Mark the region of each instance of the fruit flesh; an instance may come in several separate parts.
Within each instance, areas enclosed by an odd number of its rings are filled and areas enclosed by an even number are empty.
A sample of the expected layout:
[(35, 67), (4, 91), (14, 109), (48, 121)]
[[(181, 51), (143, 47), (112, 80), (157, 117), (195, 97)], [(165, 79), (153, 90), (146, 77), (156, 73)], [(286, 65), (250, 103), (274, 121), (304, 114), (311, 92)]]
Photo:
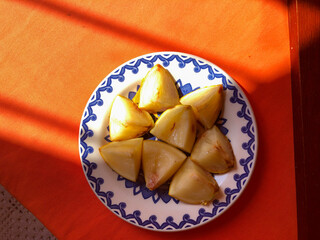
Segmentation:
[(194, 144), (196, 136), (196, 121), (191, 107), (183, 105), (178, 105), (173, 108), (166, 110), (160, 117), (156, 122), (154, 127), (151, 129), (150, 133), (162, 140), (186, 152), (190, 153)]
[(201, 204), (206, 205), (214, 199), (219, 189), (219, 187), (215, 180), (210, 173), (206, 171), (193, 162), (188, 158), (182, 166), (174, 176), (170, 184), (169, 191), (169, 195), (177, 199), (187, 203), (194, 204)]
[(135, 103), (129, 99), (122, 96), (118, 95), (113, 102), (110, 115), (109, 126), (110, 137), (111, 141), (115, 141), (126, 140), (142, 136), (145, 133), (154, 126), (154, 122), (152, 118), (149, 113), (143, 110), (139, 109)]
[(179, 103), (179, 96), (178, 91), (175, 85), (175, 81), (170, 72), (161, 66), (162, 65), (157, 64), (148, 72), (143, 81), (139, 90), (139, 102), (137, 98), (135, 101), (139, 103), (139, 108), (143, 109), (151, 113), (162, 112), (169, 108), (173, 107)]
[(123, 177), (130, 180), (136, 182), (140, 168), (141, 162), (141, 158), (143, 138), (137, 138), (118, 142), (111, 142), (99, 148), (99, 152), (106, 163), (116, 172)]
[(191, 105), (195, 115), (198, 121), (207, 129), (212, 128), (218, 117), (222, 108), (223, 102), (223, 85), (214, 85), (202, 88), (201, 88), (189, 93), (180, 99), (181, 104), (186, 105)]
[(142, 162), (142, 166), (145, 178), (146, 185), (150, 190), (154, 190), (167, 181), (178, 169), (186, 159), (186, 155), (179, 150), (163, 142), (150, 140), (145, 140), (143, 143)]
[(230, 143), (226, 136), (223, 135), (216, 125), (212, 128), (204, 132), (196, 142), (192, 151), (190, 157), (193, 161), (208, 171), (214, 173), (224, 173), (228, 171), (234, 165), (235, 159), (231, 144)]

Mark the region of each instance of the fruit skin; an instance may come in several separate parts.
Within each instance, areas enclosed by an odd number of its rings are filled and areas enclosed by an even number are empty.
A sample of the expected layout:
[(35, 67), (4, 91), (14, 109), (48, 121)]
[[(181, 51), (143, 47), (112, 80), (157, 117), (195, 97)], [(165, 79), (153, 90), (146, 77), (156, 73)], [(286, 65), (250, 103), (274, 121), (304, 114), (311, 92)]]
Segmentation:
[(143, 140), (142, 162), (142, 166), (144, 174), (147, 189), (153, 190), (157, 188), (168, 180), (175, 173), (185, 160), (187, 157), (183, 152), (172, 146), (166, 143), (158, 141), (150, 140)]
[(143, 109), (151, 113), (162, 112), (169, 108), (173, 107), (179, 103), (179, 96), (178, 91), (175, 85), (175, 81), (173, 77), (168, 70), (162, 67), (161, 65), (157, 64), (149, 71), (143, 80), (137, 94), (139, 96), (139, 100), (135, 98), (135, 102), (139, 102), (139, 108)]
[(138, 108), (138, 107), (134, 102), (127, 98), (122, 96), (118, 95), (113, 102), (110, 114), (109, 125), (110, 141), (117, 141), (126, 140), (142, 136), (144, 134), (150, 130), (154, 125), (154, 121), (148, 112), (144, 110)]
[(182, 166), (177, 172), (172, 179), (169, 189), (169, 195), (173, 197), (186, 203), (193, 204), (201, 204), (206, 205), (216, 198), (217, 192), (219, 191), (219, 187), (217, 183), (211, 174), (196, 164), (188, 158)]
[(142, 150), (143, 138), (137, 138), (133, 139), (117, 142), (111, 142), (99, 148), (100, 154), (106, 163), (116, 172), (123, 177), (130, 180), (135, 182), (138, 176), (141, 164), (141, 158)]
[(223, 105), (223, 87), (220, 83), (220, 85), (215, 85), (201, 88), (187, 94), (183, 96), (180, 100), (181, 104), (186, 105), (191, 105), (194, 112), (195, 116), (200, 123), (207, 129), (212, 128), (218, 117)]
[(224, 173), (228, 171), (233, 167), (235, 162), (235, 158), (232, 147), (227, 137), (223, 135), (216, 125), (213, 128), (205, 131), (196, 142), (190, 156), (191, 160), (199, 165), (208, 171), (212, 173)]
[(186, 152), (190, 153), (194, 144), (196, 136), (196, 120), (193, 113), (191, 106), (183, 105), (178, 105), (173, 108), (168, 109), (164, 112), (162, 114), (156, 122), (154, 127), (149, 132), (158, 138)]

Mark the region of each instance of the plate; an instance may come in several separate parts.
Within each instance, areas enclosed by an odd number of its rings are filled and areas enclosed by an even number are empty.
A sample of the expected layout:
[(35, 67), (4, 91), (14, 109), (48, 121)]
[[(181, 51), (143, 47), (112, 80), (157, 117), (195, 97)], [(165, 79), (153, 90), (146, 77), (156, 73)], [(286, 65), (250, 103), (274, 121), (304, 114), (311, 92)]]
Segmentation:
[[(130, 223), (143, 228), (159, 231), (179, 231), (198, 227), (216, 218), (227, 210), (239, 197), (247, 185), (255, 165), (258, 143), (257, 128), (253, 111), (248, 100), (239, 85), (227, 74), (217, 66), (196, 56), (177, 52), (157, 52), (138, 57), (123, 64), (110, 73), (97, 87), (89, 99), (83, 113), (79, 133), (79, 149), (80, 157), (85, 176), (90, 186), (97, 197), (108, 209), (121, 218)], [(232, 145), (236, 159), (235, 167), (226, 174), (216, 174), (215, 178), (220, 187), (220, 193), (217, 199), (207, 206), (187, 204), (177, 200), (169, 196), (166, 189), (160, 189), (153, 191), (148, 190), (143, 182), (134, 183), (121, 177), (109, 168), (100, 155), (98, 148), (109, 141), (108, 126), (108, 121), (111, 103), (116, 95), (120, 94), (132, 99), (139, 87), (140, 81), (155, 64), (160, 64), (171, 72), (182, 95), (201, 87), (218, 84), (223, 84), (225, 95), (224, 108), (217, 122), (220, 129), (228, 138)]]

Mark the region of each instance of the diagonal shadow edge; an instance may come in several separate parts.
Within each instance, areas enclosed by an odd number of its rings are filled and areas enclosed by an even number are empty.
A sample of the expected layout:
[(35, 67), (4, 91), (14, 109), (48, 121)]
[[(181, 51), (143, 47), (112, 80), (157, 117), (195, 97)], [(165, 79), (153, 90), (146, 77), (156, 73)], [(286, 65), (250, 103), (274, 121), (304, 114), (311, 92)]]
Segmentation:
[(0, 107), (1, 112), (5, 111), (17, 114), (20, 116), (24, 117), (33, 121), (53, 127), (57, 129), (62, 130), (67, 133), (72, 135), (77, 136), (79, 130), (78, 125), (72, 122), (57, 116), (47, 113), (44, 112), (28, 105), (26, 103), (14, 101), (0, 96)]
[[(225, 68), (232, 69), (236, 69), (237, 62), (231, 62), (230, 59), (224, 59), (206, 51), (198, 49), (192, 46), (188, 46), (184, 44), (167, 39), (161, 36), (152, 35), (142, 30), (139, 30), (128, 25), (113, 20), (81, 8), (72, 6), (65, 3), (57, 3), (50, 1), (28, 0), (14, 0), (19, 3), (26, 5), (29, 7), (46, 11), (55, 16), (72, 21), (78, 24), (85, 24), (105, 33), (111, 33), (123, 38), (131, 40), (137, 43), (142, 43), (146, 46), (154, 47), (156, 51), (174, 51), (191, 54), (201, 57), (215, 64), (225, 70)], [(254, 82), (259, 81), (255, 69), (241, 68), (241, 71), (236, 71), (237, 76)]]

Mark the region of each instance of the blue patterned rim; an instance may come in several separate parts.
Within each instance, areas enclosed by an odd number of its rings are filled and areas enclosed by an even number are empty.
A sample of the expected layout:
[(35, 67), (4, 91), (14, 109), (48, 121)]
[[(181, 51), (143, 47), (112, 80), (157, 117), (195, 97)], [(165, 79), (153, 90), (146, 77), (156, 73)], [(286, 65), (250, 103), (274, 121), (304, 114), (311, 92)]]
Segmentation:
[[(79, 150), (84, 172), (91, 187), (99, 198), (109, 209), (120, 217), (135, 225), (149, 229), (163, 231), (172, 231), (183, 230), (198, 226), (211, 219), (217, 216), (233, 203), (235, 199), (239, 196), (250, 177), (253, 169), (257, 152), (257, 129), (255, 129), (255, 120), (249, 104), (239, 87), (231, 78), (216, 66), (206, 61), (192, 55), (174, 52), (174, 53), (161, 52), (142, 56), (128, 62), (119, 67), (101, 82), (88, 102), (84, 112), (80, 126), (79, 137)], [(241, 110), (237, 112), (237, 117), (242, 118), (246, 120), (246, 125), (241, 128), (241, 132), (248, 136), (248, 141), (242, 143), (242, 147), (247, 153), (247, 158), (243, 158), (239, 160), (239, 164), (245, 172), (241, 174), (234, 174), (233, 178), (236, 183), (236, 188), (225, 188), (226, 202), (220, 202), (216, 199), (213, 203), (213, 207), (209, 212), (204, 208), (200, 208), (197, 217), (192, 219), (189, 214), (184, 214), (181, 222), (175, 222), (173, 217), (168, 216), (164, 222), (158, 222), (157, 217), (153, 214), (146, 221), (141, 218), (141, 213), (138, 209), (132, 212), (126, 212), (126, 202), (121, 202), (118, 204), (113, 203), (112, 199), (115, 193), (111, 191), (101, 191), (101, 186), (104, 182), (104, 178), (96, 177), (93, 174), (98, 164), (88, 161), (87, 157), (94, 152), (94, 148), (86, 143), (86, 140), (94, 136), (94, 132), (87, 126), (90, 121), (96, 121), (97, 117), (94, 113), (93, 106), (101, 106), (105, 103), (101, 97), (101, 92), (113, 93), (113, 89), (112, 85), (113, 81), (117, 81), (121, 82), (125, 81), (125, 72), (130, 71), (134, 74), (138, 73), (140, 64), (145, 64), (148, 68), (152, 68), (156, 61), (160, 60), (165, 68), (173, 61), (178, 61), (179, 68), (184, 68), (187, 64), (192, 64), (194, 72), (208, 71), (207, 79), (212, 80), (218, 78), (222, 79), (223, 88), (233, 92), (229, 101), (234, 104), (240, 104)], [(171, 199), (177, 204), (180, 202), (168, 196), (167, 192), (151, 191), (139, 183), (134, 183), (118, 176), (117, 181), (125, 181), (125, 188), (133, 188), (133, 195), (142, 194), (144, 199), (151, 198), (155, 204), (160, 200), (167, 204)], [(183, 95), (194, 90), (189, 83), (184, 85), (178, 79), (177, 84)], [(220, 118), (220, 128), (226, 135), (229, 130), (222, 125), (228, 120)], [(129, 92), (128, 97), (132, 98), (136, 92)], [(108, 141), (108, 135), (105, 139)]]

